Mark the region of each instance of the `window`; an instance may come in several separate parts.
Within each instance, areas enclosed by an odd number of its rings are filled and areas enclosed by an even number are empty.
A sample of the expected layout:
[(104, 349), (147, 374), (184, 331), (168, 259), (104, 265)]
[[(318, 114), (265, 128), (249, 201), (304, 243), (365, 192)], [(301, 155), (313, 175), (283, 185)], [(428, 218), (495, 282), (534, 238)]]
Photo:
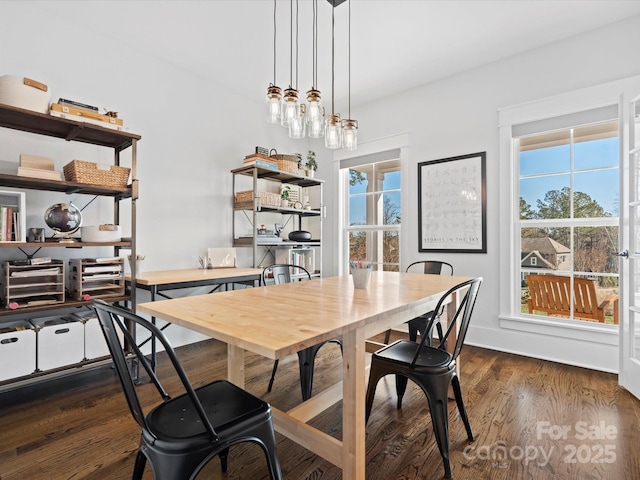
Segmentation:
[[(401, 164), (396, 151), (393, 159), (368, 163), (358, 164), (357, 160), (350, 165), (342, 165), (341, 172), (345, 176), (346, 194), (346, 209), (344, 229), (347, 236), (348, 247), (346, 250), (349, 262), (362, 261), (372, 262), (374, 270), (398, 271), (400, 266), (400, 232), (402, 212), (401, 207)], [(391, 152), (386, 152), (388, 159)]]
[[(526, 278), (530, 274), (558, 275), (570, 278), (572, 284), (576, 278), (585, 278), (595, 283), (598, 305), (608, 297), (618, 293), (618, 261), (617, 257), (619, 213), (619, 130), (616, 112), (611, 109), (599, 109), (597, 115), (603, 120), (581, 123), (579, 115), (565, 117), (565, 123), (577, 122), (572, 126), (544, 131), (544, 125), (537, 122), (513, 128), (515, 170), (517, 175), (514, 204), (518, 213), (515, 236), (520, 242), (519, 288), (514, 290), (520, 299), (514, 301), (524, 315), (548, 315), (542, 311), (530, 312), (527, 303), (530, 294)], [(587, 320), (574, 310), (575, 301), (570, 301), (570, 319), (583, 322)], [(613, 323), (613, 301), (605, 311), (605, 323)], [(545, 121), (548, 128), (557, 119)]]

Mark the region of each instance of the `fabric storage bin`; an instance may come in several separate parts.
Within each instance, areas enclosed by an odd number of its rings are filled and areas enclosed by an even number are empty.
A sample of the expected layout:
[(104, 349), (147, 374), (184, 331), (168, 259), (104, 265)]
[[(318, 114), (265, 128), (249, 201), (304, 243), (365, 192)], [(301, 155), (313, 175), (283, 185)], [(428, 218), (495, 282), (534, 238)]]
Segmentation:
[(36, 327), (37, 335), (37, 368), (40, 370), (48, 370), (80, 362), (84, 359), (84, 323), (78, 322), (66, 317), (53, 316), (34, 319), (30, 322)]
[(13, 321), (15, 322), (0, 323), (0, 366), (0, 381), (31, 374), (36, 370), (36, 334), (31, 324), (26, 321)]
[(50, 94), (48, 90), (48, 86), (42, 83), (28, 78), (9, 75), (0, 76), (0, 103), (45, 114), (49, 112)]

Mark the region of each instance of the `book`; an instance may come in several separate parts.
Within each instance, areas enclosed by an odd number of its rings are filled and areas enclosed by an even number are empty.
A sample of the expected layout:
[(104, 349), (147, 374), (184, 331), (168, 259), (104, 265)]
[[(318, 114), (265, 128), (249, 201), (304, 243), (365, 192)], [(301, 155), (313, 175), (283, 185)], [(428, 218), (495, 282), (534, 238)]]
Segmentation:
[(98, 112), (100, 108), (90, 105), (86, 104), (72, 100), (61, 98), (59, 98), (58, 103), (63, 104), (69, 105), (74, 107), (86, 110)]
[(260, 160), (254, 160), (256, 161), (246, 162), (245, 161), (244, 166), (253, 166), (277, 170), (279, 169), (278, 166), (271, 163), (262, 161)]
[(272, 163), (277, 165), (277, 161), (270, 157), (266, 155), (255, 153), (256, 154), (252, 154), (245, 156), (244, 161), (245, 163), (248, 162), (255, 160), (260, 160)]
[(6, 230), (4, 240), (7, 241), (15, 241), (13, 226), (13, 207), (7, 207), (6, 212), (6, 217), (5, 221), (6, 225)]
[(58, 171), (36, 168), (18, 167), (17, 175), (19, 176), (52, 180), (62, 181), (62, 173)]
[(99, 121), (109, 124), (123, 126), (123, 119), (101, 114), (97, 112), (87, 110), (68, 105), (56, 103), (52, 103), (50, 107), (51, 112), (58, 112)]
[(81, 116), (66, 113), (57, 111), (51, 110), (49, 115), (56, 117), (70, 120), (78, 122), (82, 122), (110, 129), (122, 131), (124, 126), (115, 124), (108, 123), (103, 121)]

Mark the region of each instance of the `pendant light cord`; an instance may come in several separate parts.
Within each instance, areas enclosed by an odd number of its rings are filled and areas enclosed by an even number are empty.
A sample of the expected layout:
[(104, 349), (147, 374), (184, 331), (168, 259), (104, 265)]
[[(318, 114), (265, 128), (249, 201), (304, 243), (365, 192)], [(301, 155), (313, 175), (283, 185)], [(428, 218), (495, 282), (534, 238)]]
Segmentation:
[(348, 0), (348, 5), (349, 9), (348, 16), (348, 118), (351, 119), (350, 107), (351, 107), (350, 97), (351, 85), (351, 0)]
[(312, 89), (316, 90), (317, 80), (317, 0), (313, 0), (313, 9), (312, 42), (312, 64), (313, 62), (312, 71)]
[(299, 11), (299, 0), (296, 0), (296, 19), (295, 23), (296, 27), (296, 61), (295, 59), (296, 65), (296, 74), (295, 89), (298, 90), (298, 62), (299, 54), (298, 56), (299, 46)]
[(290, 0), (290, 79), (289, 88), (292, 88), (293, 82), (293, 0)]
[(274, 28), (273, 43), (273, 57), (274, 61), (273, 74), (273, 84), (275, 87), (276, 83), (276, 17), (277, 19), (276, 10), (277, 2), (278, 1), (274, 0), (273, 24)]
[(334, 32), (335, 26), (335, 4), (332, 4), (332, 115), (335, 115), (334, 108), (334, 87), (335, 71), (334, 73), (335, 67), (335, 46), (334, 48), (335, 40), (335, 36)]

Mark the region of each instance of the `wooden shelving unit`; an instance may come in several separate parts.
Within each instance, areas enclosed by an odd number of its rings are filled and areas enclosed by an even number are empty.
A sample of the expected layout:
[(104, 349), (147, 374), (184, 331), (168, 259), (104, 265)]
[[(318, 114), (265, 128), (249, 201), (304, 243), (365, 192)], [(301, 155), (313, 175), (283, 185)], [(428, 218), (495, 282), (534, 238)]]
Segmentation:
[[(265, 249), (267, 254), (272, 254), (275, 262), (276, 255), (272, 250), (278, 248), (291, 248), (314, 247), (318, 252), (315, 258), (317, 265), (322, 265), (322, 222), (324, 215), (323, 192), (323, 181), (321, 180), (278, 170), (253, 166), (246, 166), (232, 170), (233, 178), (233, 207), (234, 211), (233, 226), (233, 247), (251, 247), (253, 252), (253, 267), (258, 268), (260, 262), (258, 256), (259, 249)], [(259, 239), (257, 234), (258, 220), (261, 214), (272, 213), (295, 219), (298, 231), (303, 228), (303, 219), (318, 218), (320, 231), (319, 236), (311, 241), (299, 242), (284, 239), (276, 242), (270, 242), (265, 239)], [(282, 184), (287, 184), (301, 187), (318, 189), (317, 204), (309, 210), (289, 206), (285, 207), (261, 204), (258, 194), (258, 180), (265, 180)], [(252, 181), (253, 201), (236, 202), (236, 198), (238, 177), (250, 177)], [(244, 212), (253, 229), (252, 237), (237, 237), (236, 212)], [(320, 268), (316, 268), (316, 272), (310, 272), (314, 275), (320, 275)]]
[[(87, 143), (112, 149), (114, 153), (114, 165), (120, 165), (120, 156), (123, 151), (131, 149), (131, 185), (120, 188), (63, 181), (56, 181), (12, 175), (0, 174), (0, 188), (7, 187), (28, 190), (45, 191), (110, 197), (114, 199), (113, 216), (113, 224), (120, 224), (120, 200), (131, 199), (131, 238), (113, 242), (88, 242), (62, 243), (52, 240), (44, 242), (0, 242), (0, 261), (6, 260), (2, 254), (6, 249), (41, 248), (56, 248), (79, 249), (77, 257), (85, 257), (81, 252), (83, 247), (112, 247), (115, 257), (121, 248), (129, 250), (132, 256), (136, 257), (136, 201), (138, 197), (138, 181), (136, 177), (137, 153), (137, 142), (141, 139), (140, 135), (61, 118), (0, 104), (0, 127), (61, 139), (71, 142)], [(25, 320), (52, 315), (65, 315), (89, 304), (91, 300), (76, 300), (67, 295), (64, 302), (57, 304), (27, 306), (14, 310), (0, 306), (0, 325), (17, 320)], [(60, 375), (85, 365), (95, 365), (101, 362), (94, 359), (86, 360), (49, 371), (37, 371), (30, 375), (17, 377), (0, 383), (0, 390), (36, 381), (51, 375)], [(112, 295), (105, 292), (101, 298), (106, 301), (119, 302), (128, 300), (135, 306), (135, 290), (136, 274), (134, 266), (131, 272), (131, 287), (130, 292), (121, 293), (122, 289)]]

